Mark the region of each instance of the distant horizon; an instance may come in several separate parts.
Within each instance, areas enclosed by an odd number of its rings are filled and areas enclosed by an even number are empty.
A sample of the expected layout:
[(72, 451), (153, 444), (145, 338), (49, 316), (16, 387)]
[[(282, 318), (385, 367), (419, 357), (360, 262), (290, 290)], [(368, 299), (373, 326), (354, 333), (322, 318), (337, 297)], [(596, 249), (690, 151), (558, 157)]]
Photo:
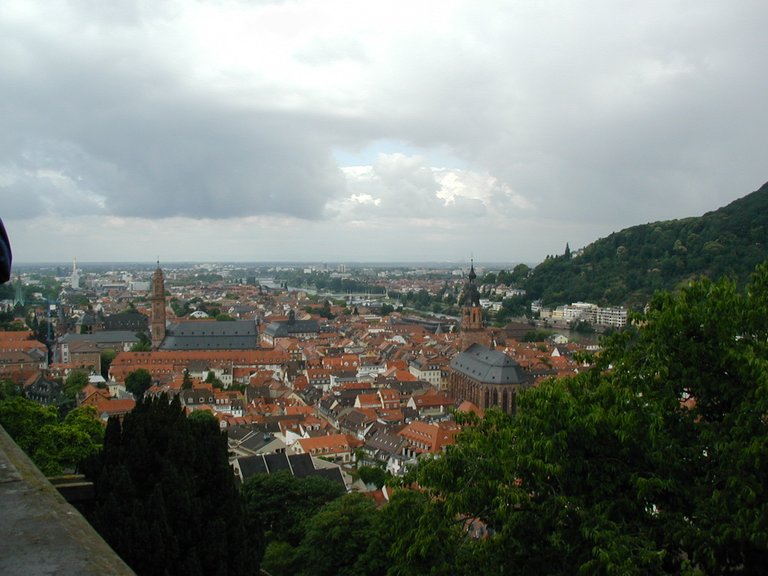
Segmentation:
[[(205, 265), (232, 266), (337, 266), (342, 265), (346, 266), (393, 267), (408, 267), (431, 266), (441, 267), (462, 266), (469, 266), (471, 262), (469, 258), (465, 260), (443, 260), (383, 261), (315, 260), (295, 260), (251, 261), (225, 260), (219, 261), (209, 260), (179, 260), (159, 261), (160, 267), (188, 265), (196, 266)], [(35, 262), (31, 261), (19, 262), (14, 261), (13, 268), (56, 266), (57, 267), (71, 267), (75, 260), (78, 268), (89, 266), (105, 266), (122, 265), (154, 267), (158, 264), (157, 260), (140, 261), (136, 260), (115, 260), (93, 261), (73, 259), (72, 260)], [(540, 263), (509, 261), (485, 261), (477, 259), (473, 259), (474, 264), (479, 267), (500, 266), (512, 267), (522, 264), (533, 267)]]

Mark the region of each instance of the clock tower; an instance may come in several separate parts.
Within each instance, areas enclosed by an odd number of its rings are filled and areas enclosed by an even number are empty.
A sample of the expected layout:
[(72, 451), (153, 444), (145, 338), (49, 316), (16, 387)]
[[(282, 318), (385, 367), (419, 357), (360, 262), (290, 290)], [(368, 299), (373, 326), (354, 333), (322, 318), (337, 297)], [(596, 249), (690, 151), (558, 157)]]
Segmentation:
[(474, 269), (473, 261), (471, 261), (471, 265), (466, 285), (462, 294), (461, 343), (461, 347), (462, 351), (467, 349), (472, 343), (481, 343), (486, 344), (489, 339), (483, 325), (483, 317), (478, 288), (477, 289), (476, 280), (477, 276)]

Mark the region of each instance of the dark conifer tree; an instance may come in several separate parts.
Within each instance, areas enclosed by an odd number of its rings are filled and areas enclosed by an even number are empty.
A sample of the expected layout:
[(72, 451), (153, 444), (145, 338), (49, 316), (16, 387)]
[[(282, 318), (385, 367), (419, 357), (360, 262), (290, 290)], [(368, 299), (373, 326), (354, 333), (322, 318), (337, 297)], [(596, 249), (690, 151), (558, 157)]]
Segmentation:
[(105, 539), (138, 574), (223, 574), (249, 574), (257, 572), (258, 564), (253, 559), (245, 530), (242, 501), (228, 463), (226, 439), (211, 416), (187, 419), (177, 398), (170, 402), (164, 397), (140, 400), (132, 413), (127, 415), (122, 425), (115, 421), (108, 423), (103, 453), (88, 465), (88, 474), (95, 481), (97, 497), (94, 509), (89, 515), (92, 523)]

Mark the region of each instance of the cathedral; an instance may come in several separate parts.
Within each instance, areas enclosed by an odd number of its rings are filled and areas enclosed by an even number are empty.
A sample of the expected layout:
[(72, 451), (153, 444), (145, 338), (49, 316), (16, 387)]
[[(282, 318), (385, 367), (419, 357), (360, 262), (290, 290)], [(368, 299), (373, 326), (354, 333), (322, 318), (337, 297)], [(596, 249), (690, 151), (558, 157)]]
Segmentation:
[(472, 263), (465, 288), (462, 294), (461, 351), (451, 360), (448, 384), (448, 391), (457, 403), (468, 401), (484, 411), (491, 407), (498, 407), (506, 413), (514, 413), (516, 409), (516, 395), (522, 389), (531, 385), (527, 375), (515, 361), (502, 352), (494, 349), (492, 336), (483, 326), (482, 313), (476, 281), (476, 274)]
[(448, 382), (448, 393), (458, 402), (469, 401), (484, 411), (491, 407), (499, 407), (502, 411), (512, 414), (516, 409), (516, 396), (519, 391), (531, 385), (527, 375), (515, 361), (501, 351), (492, 349), (479, 343), (469, 345), (468, 349), (456, 355), (450, 362), (450, 372)]
[(166, 318), (166, 304), (164, 275), (159, 263), (152, 277), (151, 314), (150, 325), (152, 350), (253, 350), (259, 348), (258, 328), (254, 320), (239, 320), (220, 322), (213, 320), (185, 320), (168, 324)]

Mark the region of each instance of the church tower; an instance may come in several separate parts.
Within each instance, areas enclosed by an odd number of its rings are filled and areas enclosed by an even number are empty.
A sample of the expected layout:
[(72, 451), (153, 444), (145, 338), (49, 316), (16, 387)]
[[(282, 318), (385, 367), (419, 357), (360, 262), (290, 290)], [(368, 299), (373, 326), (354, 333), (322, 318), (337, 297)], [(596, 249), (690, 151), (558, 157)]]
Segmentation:
[(157, 351), (165, 338), (166, 330), (166, 306), (164, 280), (164, 275), (161, 269), (158, 260), (158, 265), (152, 277), (152, 294), (150, 298), (151, 306), (151, 315), (150, 324), (152, 349)]
[(73, 290), (80, 290), (80, 284), (79, 273), (77, 268), (76, 259), (73, 262), (72, 272), (70, 280), (70, 285)]
[(487, 344), (489, 339), (484, 329), (478, 289), (476, 283), (476, 275), (474, 267), (472, 260), (467, 282), (462, 295), (461, 344), (462, 351), (467, 349), (471, 344), (476, 343)]

